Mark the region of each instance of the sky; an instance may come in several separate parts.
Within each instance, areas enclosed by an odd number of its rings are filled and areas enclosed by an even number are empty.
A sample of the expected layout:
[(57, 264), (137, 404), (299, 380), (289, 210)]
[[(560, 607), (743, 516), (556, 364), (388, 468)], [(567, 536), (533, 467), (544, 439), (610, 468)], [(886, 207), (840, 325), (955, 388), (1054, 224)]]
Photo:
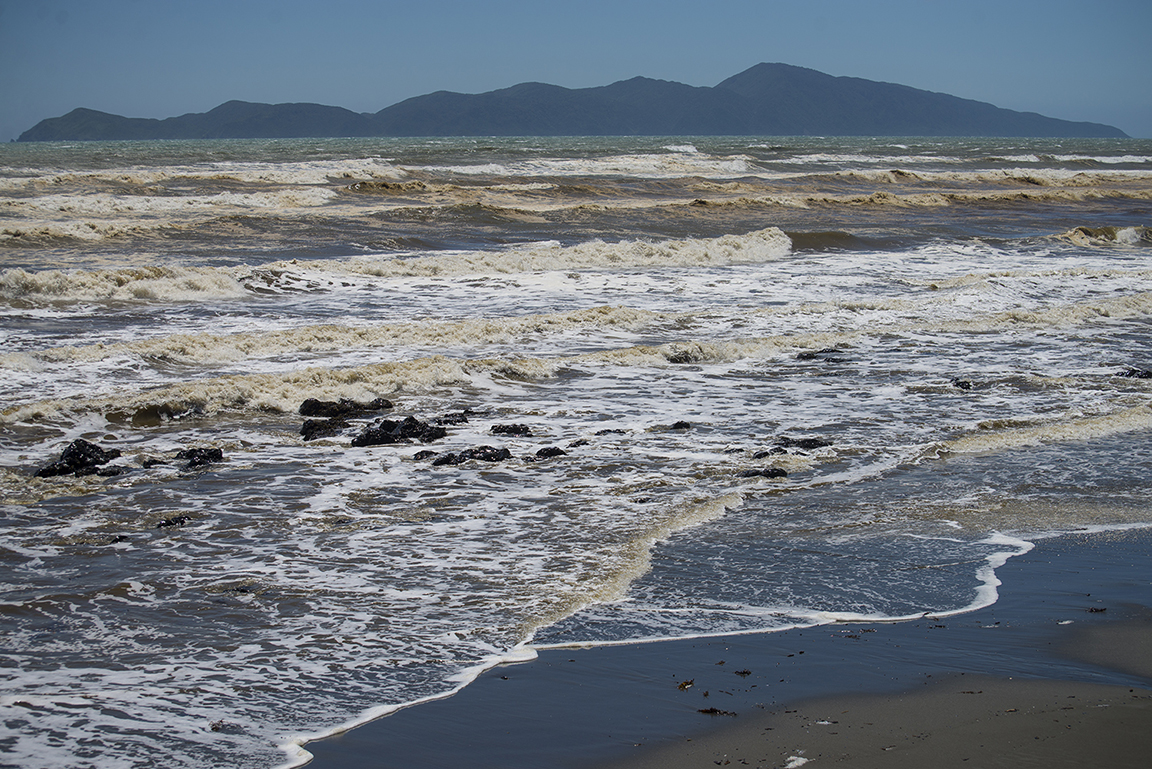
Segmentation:
[(125, 116), (161, 118), (208, 110), (230, 99), (269, 103), (312, 102), (372, 113), (407, 98), (439, 90), (479, 93), (533, 80), (577, 89), (641, 76), (709, 87), (760, 62), (783, 62), (835, 75), (898, 83), (1063, 119), (1107, 123), (1135, 137), (1152, 138), (1152, 3), (1147, 0), (543, 0), (322, 0), (0, 0), (0, 141), (8, 141), (42, 120), (82, 106)]

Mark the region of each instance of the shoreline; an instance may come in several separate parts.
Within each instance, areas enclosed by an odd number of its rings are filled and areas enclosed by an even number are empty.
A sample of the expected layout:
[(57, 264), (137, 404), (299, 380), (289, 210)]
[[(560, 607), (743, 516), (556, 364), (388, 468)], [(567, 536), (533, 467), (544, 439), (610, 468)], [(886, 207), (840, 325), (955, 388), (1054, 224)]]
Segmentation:
[[(1067, 755), (1069, 766), (1086, 759), (1073, 748), (1111, 749), (1110, 765), (1123, 767), (1123, 755), (1146, 756), (1139, 736), (1152, 722), (1152, 529), (1065, 535), (1037, 542), (1035, 548), (998, 568), (999, 599), (990, 606), (962, 615), (894, 623), (835, 624), (756, 635), (571, 649), (546, 649), (531, 663), (493, 668), (453, 697), (405, 709), (342, 734), (307, 744), (312, 767), (422, 767), (622, 769), (735, 765), (795, 767), (815, 760), (828, 764), (851, 755), (853, 766), (903, 766), (945, 754), (965, 766), (957, 746), (986, 744), (986, 752), (972, 755), (978, 765), (1010, 754), (1043, 756), (1046, 766)], [(1026, 723), (1035, 726), (1071, 713), (1079, 720), (1068, 731), (1076, 740), (1042, 730), (1043, 739), (1016, 748), (1008, 740)], [(1050, 715), (1054, 700), (1071, 696), (1084, 706)], [(857, 708), (869, 713), (868, 727), (851, 721)], [(1081, 738), (1086, 734), (1108, 735), (1103, 747)], [(987, 726), (993, 712), (997, 725), (1013, 727), (999, 733)], [(1134, 718), (1141, 728), (1125, 730)]]
[[(644, 750), (635, 756), (598, 765), (600, 769), (683, 769), (733, 764), (794, 769), (807, 764), (906, 769), (927, 766), (1012, 766), (1079, 767), (1095, 765), (1136, 769), (1146, 766), (1152, 743), (1152, 688), (1063, 680), (958, 674), (938, 678), (920, 688), (889, 694), (857, 694), (802, 701), (750, 716), (729, 727)], [(1125, 622), (1095, 627), (1068, 642), (1064, 648), (1100, 662), (1095, 652), (1101, 650), (1123, 668), (1152, 682), (1152, 622)]]

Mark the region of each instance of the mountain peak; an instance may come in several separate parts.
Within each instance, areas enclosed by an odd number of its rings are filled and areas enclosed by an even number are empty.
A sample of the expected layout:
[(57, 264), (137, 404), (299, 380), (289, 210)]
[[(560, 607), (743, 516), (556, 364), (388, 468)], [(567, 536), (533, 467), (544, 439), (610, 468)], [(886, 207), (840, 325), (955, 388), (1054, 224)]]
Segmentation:
[(759, 63), (709, 88), (639, 76), (598, 87), (571, 89), (539, 82), (527, 82), (477, 95), (440, 91), (408, 99), (372, 114), (356, 114), (342, 108), (313, 104), (265, 104), (230, 100), (208, 112), (158, 120), (122, 117), (83, 108), (41, 122), (21, 135), (19, 141), (119, 139), (271, 138), (357, 136), (608, 135), (832, 135), (927, 136), (1125, 137), (1120, 129), (1095, 123), (1073, 122), (1000, 108), (994, 105), (900, 85), (826, 74), (812, 69), (781, 63)]

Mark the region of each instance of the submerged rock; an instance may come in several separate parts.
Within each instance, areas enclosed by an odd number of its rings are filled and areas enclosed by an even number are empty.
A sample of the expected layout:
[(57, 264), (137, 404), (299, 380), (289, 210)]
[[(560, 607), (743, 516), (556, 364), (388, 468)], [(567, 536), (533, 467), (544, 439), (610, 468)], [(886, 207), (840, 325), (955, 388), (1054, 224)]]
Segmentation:
[(774, 478), (787, 477), (787, 472), (780, 468), (775, 468), (754, 469), (746, 470), (739, 473), (738, 477), (746, 478), (757, 477)]
[(182, 527), (191, 520), (191, 517), (187, 515), (178, 515), (160, 521), (155, 528)]
[(817, 351), (802, 351), (796, 355), (796, 359), (802, 361), (818, 361), (828, 363), (841, 363), (849, 361), (840, 355), (843, 351), (836, 348), (825, 348)]
[(498, 462), (512, 458), (511, 452), (506, 448), (496, 448), (491, 446), (483, 445), (463, 450), (458, 453), (449, 453), (439, 457), (432, 462), (433, 466), (452, 465), (458, 465), (473, 459), (483, 460), (489, 462)]
[(308, 441), (337, 435), (351, 425), (348, 421), (339, 417), (327, 419), (307, 419), (301, 427), (300, 433), (304, 441)]
[(455, 412), (447, 414), (434, 418), (435, 424), (442, 425), (450, 425), (465, 424), (469, 421), (468, 417), (476, 413), (470, 409), (466, 409), (460, 412)]
[(334, 418), (352, 418), (376, 413), (380, 411), (393, 408), (393, 402), (383, 398), (378, 398), (368, 403), (362, 403), (343, 398), (338, 401), (324, 401), (311, 398), (305, 400), (299, 408), (299, 415), (309, 417)]
[(187, 469), (198, 468), (223, 461), (223, 453), (221, 449), (217, 448), (193, 448), (179, 451), (175, 456), (176, 459), (183, 460), (188, 460)]
[(42, 468), (35, 473), (36, 477), (51, 477), (69, 474), (83, 475), (96, 473), (99, 466), (121, 456), (121, 452), (117, 449), (103, 449), (83, 439), (76, 439), (63, 450), (60, 459)]
[(1152, 370), (1146, 370), (1130, 368), (1119, 374), (1122, 377), (1146, 379), (1152, 378)]
[(352, 440), (351, 445), (358, 447), (406, 443), (416, 440), (426, 443), (445, 437), (448, 433), (444, 427), (431, 425), (410, 415), (402, 421), (384, 419), (373, 425), (368, 427)]
[(784, 448), (795, 448), (803, 450), (812, 450), (833, 445), (832, 441), (814, 437), (810, 438), (795, 438), (783, 436), (776, 441), (776, 446)]
[(528, 425), (520, 424), (495, 424), (490, 428), (490, 432), (495, 435), (531, 436), (531, 429)]
[(534, 457), (541, 459), (550, 458), (558, 456), (564, 456), (569, 453), (558, 447), (552, 446), (548, 447), (542, 448), (535, 453)]

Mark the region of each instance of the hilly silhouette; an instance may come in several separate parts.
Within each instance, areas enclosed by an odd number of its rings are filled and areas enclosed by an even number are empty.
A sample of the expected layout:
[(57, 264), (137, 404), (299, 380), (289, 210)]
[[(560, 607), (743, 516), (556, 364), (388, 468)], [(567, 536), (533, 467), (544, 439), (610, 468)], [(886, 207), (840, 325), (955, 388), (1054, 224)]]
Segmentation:
[(41, 122), (21, 135), (18, 141), (345, 137), (633, 135), (1011, 136), (1022, 137), (1126, 137), (1118, 128), (1097, 123), (1067, 121), (911, 87), (850, 77), (838, 77), (792, 65), (761, 63), (708, 88), (638, 77), (604, 86), (576, 89), (532, 82), (479, 94), (439, 91), (402, 101), (374, 113), (356, 113), (342, 108), (313, 104), (266, 104), (230, 101), (207, 112), (160, 119), (130, 118), (83, 108)]

